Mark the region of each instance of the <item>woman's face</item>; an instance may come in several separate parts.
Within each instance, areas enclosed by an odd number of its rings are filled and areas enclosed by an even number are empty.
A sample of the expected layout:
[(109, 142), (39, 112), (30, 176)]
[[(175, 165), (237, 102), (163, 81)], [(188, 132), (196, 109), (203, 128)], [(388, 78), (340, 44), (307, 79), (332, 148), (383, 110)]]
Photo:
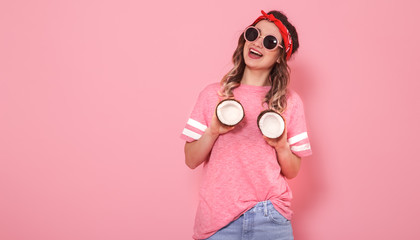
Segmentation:
[[(272, 67), (279, 58), (280, 52), (280, 48), (276, 46), (275, 50), (269, 50), (263, 47), (263, 37), (268, 35), (272, 35), (276, 37), (280, 44), (282, 43), (282, 38), (279, 30), (275, 24), (267, 20), (260, 20), (255, 26), (260, 32), (260, 37), (256, 40), (252, 42), (245, 41), (243, 55), (245, 63), (249, 69), (254, 70), (271, 70)], [(258, 52), (261, 56), (256, 55), (251, 53), (251, 49)]]

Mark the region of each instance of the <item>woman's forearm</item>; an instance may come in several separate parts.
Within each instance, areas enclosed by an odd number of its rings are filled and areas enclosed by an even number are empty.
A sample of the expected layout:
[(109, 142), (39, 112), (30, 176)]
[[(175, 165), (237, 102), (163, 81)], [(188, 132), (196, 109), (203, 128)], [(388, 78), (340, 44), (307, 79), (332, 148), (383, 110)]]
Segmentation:
[(211, 133), (210, 128), (207, 128), (202, 136), (196, 141), (188, 143), (188, 141), (185, 145), (184, 152), (185, 150), (185, 161), (186, 165), (192, 169), (194, 169), (209, 158), (210, 153), (215, 141), (218, 138), (219, 134), (217, 134)]
[(301, 162), (301, 158), (297, 156), (291, 151), (287, 143), (287, 148), (286, 146), (279, 149), (276, 149), (278, 161), (281, 167), (281, 171), (284, 176), (289, 179), (296, 177), (299, 171)]
[(196, 141), (189, 143), (185, 143), (185, 159), (186, 165), (192, 169), (194, 169), (209, 158), (212, 148), (216, 140), (220, 134), (224, 134), (234, 129), (234, 126), (229, 127), (224, 125), (220, 123), (215, 114), (213, 114), (212, 120), (210, 125), (205, 131), (201, 137)]

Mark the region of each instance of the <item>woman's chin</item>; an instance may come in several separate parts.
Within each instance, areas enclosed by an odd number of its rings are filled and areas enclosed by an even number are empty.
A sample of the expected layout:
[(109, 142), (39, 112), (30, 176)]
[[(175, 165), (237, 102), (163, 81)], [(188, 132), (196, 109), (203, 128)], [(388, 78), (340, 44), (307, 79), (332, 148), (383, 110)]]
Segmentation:
[(260, 64), (252, 62), (253, 61), (247, 62), (245, 60), (246, 68), (248, 68), (250, 70), (270, 70), (270, 69), (264, 66), (263, 66)]

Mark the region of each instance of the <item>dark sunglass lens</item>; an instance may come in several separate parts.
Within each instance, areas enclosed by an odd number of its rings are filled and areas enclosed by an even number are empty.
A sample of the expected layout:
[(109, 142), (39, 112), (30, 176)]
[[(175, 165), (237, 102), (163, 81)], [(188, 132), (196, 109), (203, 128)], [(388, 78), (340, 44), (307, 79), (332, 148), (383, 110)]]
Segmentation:
[(263, 43), (265, 48), (270, 49), (274, 49), (278, 44), (278, 40), (273, 36), (269, 35), (265, 37)]
[(250, 41), (254, 41), (256, 40), (258, 36), (258, 32), (257, 29), (253, 28), (248, 28), (245, 33), (245, 36), (246, 40)]

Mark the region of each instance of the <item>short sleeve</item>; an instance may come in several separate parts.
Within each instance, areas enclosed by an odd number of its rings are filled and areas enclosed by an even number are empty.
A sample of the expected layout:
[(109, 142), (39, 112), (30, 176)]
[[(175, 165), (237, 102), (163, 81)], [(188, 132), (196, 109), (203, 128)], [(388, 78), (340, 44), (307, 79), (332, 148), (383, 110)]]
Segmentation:
[(197, 140), (201, 137), (208, 126), (208, 107), (209, 109), (208, 98), (209, 93), (208, 87), (201, 91), (198, 97), (194, 107), (186, 124), (180, 136), (180, 138), (188, 142), (191, 142)]
[(288, 107), (290, 104), (290, 120), (287, 124), (287, 128), (288, 142), (290, 146), (293, 153), (300, 157), (305, 157), (311, 155), (312, 153), (311, 147), (307, 130), (305, 118), (303, 102), (297, 93), (293, 92), (288, 103)]

